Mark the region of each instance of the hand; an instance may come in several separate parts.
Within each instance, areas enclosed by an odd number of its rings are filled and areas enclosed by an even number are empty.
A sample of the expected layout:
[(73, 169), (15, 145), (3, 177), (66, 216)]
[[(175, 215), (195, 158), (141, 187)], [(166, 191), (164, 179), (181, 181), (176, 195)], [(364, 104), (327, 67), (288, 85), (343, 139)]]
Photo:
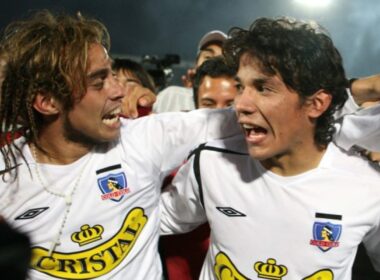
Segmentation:
[[(141, 86), (141, 85), (133, 83), (135, 84), (129, 84), (124, 87), (126, 91), (125, 97), (123, 98), (122, 105), (122, 116), (129, 118), (136, 118), (141, 115), (142, 112), (145, 116), (147, 114), (146, 110), (151, 111), (151, 108), (156, 99), (155, 95), (152, 91), (147, 88)], [(142, 107), (143, 110), (138, 109)], [(140, 114), (139, 113), (140, 110)]]
[(189, 70), (188, 68), (186, 75), (182, 75), (181, 79), (184, 87), (192, 88), (193, 84), (193, 79), (195, 75), (196, 69), (194, 68), (190, 68)]

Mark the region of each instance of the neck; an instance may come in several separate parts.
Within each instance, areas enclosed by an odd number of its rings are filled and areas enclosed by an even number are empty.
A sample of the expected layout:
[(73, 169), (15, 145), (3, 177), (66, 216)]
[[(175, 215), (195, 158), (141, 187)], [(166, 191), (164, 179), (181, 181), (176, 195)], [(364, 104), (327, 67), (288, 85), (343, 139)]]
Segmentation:
[(293, 152), (280, 155), (271, 158), (260, 162), (268, 170), (276, 174), (283, 176), (294, 176), (308, 171), (318, 167), (319, 164), (324, 154), (325, 154), (326, 148), (320, 148), (314, 144), (312, 147), (307, 148)]
[(39, 148), (35, 145), (31, 148), (36, 150), (36, 153), (38, 153), (38, 158), (36, 159), (39, 163), (58, 164), (69, 164), (74, 162), (88, 153), (92, 148), (79, 143), (73, 142), (66, 139), (63, 134), (51, 133), (46, 130), (42, 130), (38, 138), (38, 144)]

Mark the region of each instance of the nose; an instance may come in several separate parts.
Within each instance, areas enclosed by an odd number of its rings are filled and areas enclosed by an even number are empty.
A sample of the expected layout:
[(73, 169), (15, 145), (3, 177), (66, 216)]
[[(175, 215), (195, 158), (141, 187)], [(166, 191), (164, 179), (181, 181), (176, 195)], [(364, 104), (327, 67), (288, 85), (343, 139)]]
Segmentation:
[(254, 97), (254, 91), (247, 88), (245, 88), (241, 93), (236, 96), (234, 102), (236, 111), (239, 113), (248, 114), (254, 113), (256, 110), (255, 102)]
[(112, 76), (110, 79), (110, 93), (111, 99), (116, 100), (120, 99), (120, 100), (125, 96), (125, 92), (124, 88), (120, 83), (116, 77)]

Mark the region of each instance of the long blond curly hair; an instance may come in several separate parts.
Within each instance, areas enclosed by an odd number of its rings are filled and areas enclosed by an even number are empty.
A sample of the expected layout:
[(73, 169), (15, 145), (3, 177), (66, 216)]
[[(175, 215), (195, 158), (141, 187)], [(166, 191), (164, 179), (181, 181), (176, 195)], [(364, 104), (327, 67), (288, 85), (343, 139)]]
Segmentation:
[(59, 102), (65, 110), (70, 110), (76, 99), (82, 98), (86, 90), (86, 71), (89, 45), (95, 43), (100, 43), (108, 50), (110, 46), (110, 38), (106, 28), (100, 21), (90, 18), (86, 18), (79, 13), (74, 16), (63, 14), (55, 15), (47, 10), (43, 10), (33, 14), (30, 18), (13, 22), (6, 27), (2, 36), (0, 44), (0, 52), (6, 63), (2, 72), (3, 76), (3, 81), (1, 85), (0, 98), (1, 150), (4, 160), (6, 169), (15, 165), (15, 152), (10, 149), (10, 145), (21, 151), (12, 143), (20, 129), (27, 142), (37, 143), (38, 132), (44, 125), (44, 119), (33, 107), (33, 102), (37, 93), (49, 95)]

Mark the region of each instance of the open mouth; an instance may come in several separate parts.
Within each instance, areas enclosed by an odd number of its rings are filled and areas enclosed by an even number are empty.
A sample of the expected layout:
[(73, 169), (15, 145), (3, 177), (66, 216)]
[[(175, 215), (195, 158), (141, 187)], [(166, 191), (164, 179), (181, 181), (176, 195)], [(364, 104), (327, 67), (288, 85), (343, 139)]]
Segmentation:
[(245, 133), (247, 140), (254, 142), (257, 142), (261, 140), (266, 136), (268, 132), (267, 129), (264, 128), (256, 125), (246, 124), (242, 124), (242, 127)]
[(104, 116), (103, 115), (102, 122), (105, 124), (109, 126), (111, 126), (119, 122), (121, 112), (121, 108), (116, 108)]

